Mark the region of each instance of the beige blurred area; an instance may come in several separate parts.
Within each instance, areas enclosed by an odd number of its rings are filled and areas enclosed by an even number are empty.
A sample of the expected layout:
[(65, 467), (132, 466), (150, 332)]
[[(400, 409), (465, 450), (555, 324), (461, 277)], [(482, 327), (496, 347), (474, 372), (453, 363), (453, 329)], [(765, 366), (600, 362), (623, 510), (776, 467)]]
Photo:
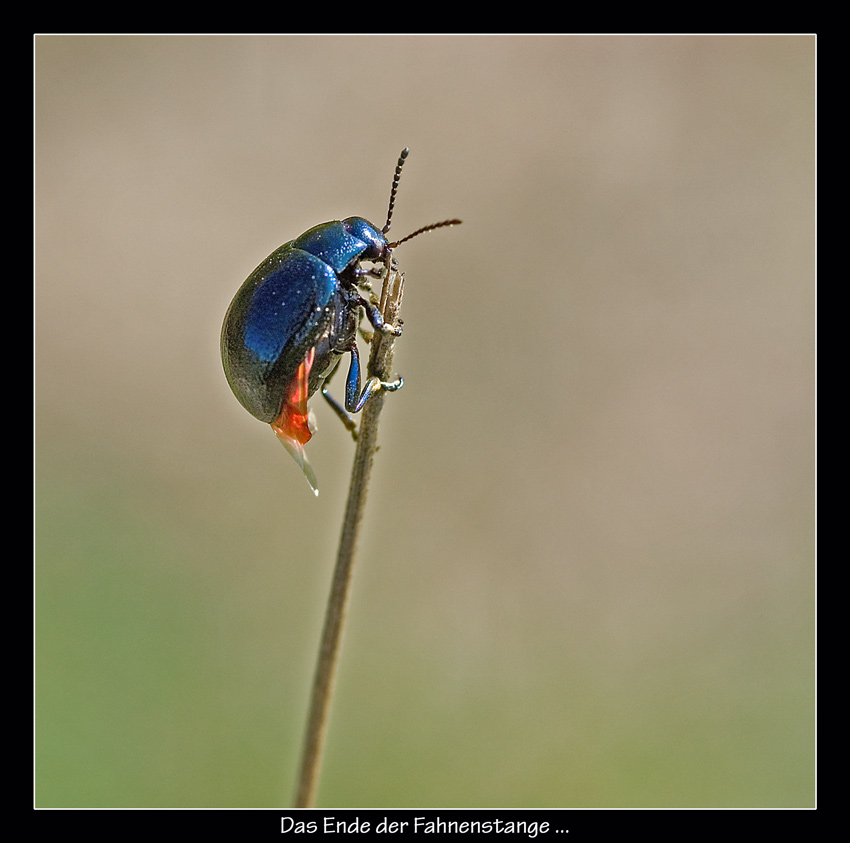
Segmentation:
[(319, 430), (307, 448), (322, 491), (316, 499), (272, 432), (238, 406), (222, 374), (218, 339), (224, 311), (244, 278), (273, 249), (319, 222), (357, 214), (383, 225), (393, 170), (401, 147), (410, 146), (393, 219), (393, 237), (451, 216), (464, 224), (417, 238), (396, 251), (407, 282), (395, 364), (406, 386), (387, 400), (344, 641), (317, 804), (330, 807), (809, 807), (814, 805), (815, 427), (815, 39), (811, 37), (39, 36), (35, 38), (36, 739), (35, 804), (41, 807), (287, 807), (292, 796), (310, 685), (353, 454), (352, 440), (321, 401), (314, 401)]

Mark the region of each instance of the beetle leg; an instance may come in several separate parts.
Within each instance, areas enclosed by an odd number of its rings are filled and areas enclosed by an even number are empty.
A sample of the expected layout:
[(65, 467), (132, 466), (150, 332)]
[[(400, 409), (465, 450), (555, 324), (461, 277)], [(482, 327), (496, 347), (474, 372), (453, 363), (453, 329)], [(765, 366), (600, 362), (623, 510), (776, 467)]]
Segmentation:
[(403, 380), (400, 376), (397, 380), (390, 382), (384, 382), (375, 376), (369, 377), (362, 391), (360, 389), (360, 370), (359, 353), (354, 342), (349, 349), (351, 356), (351, 362), (346, 382), (345, 395), (345, 409), (352, 414), (360, 411), (371, 396), (382, 389), (392, 392), (400, 389), (403, 385)]
[(400, 337), (402, 331), (401, 325), (395, 327), (386, 323), (378, 307), (360, 296), (360, 304), (365, 310), (368, 318), (374, 328), (382, 333)]
[(359, 353), (356, 344), (353, 341), (349, 349), (351, 356), (351, 360), (345, 386), (345, 408), (350, 412), (358, 412), (355, 408), (358, 405), (361, 393), (360, 386), (360, 370)]
[[(332, 378), (340, 367), (337, 365), (324, 380), (320, 390), (323, 397), (348, 430), (351, 432), (352, 436), (356, 441), (357, 437), (355, 420), (348, 414), (344, 408), (331, 394), (328, 387)], [(341, 351), (346, 351), (346, 348)]]
[[(358, 278), (368, 276), (369, 279), (374, 278), (383, 278), (383, 269), (375, 267), (367, 269), (360, 267), (356, 271)], [(358, 281), (358, 287), (362, 284), (369, 283), (368, 281), (364, 282)]]
[(389, 382), (381, 381), (376, 375), (368, 378), (361, 394), (353, 408), (351, 408), (351, 412), (359, 412), (370, 398), (378, 391), (383, 390), (390, 392), (396, 391), (404, 385), (403, 377), (399, 377), (395, 381)]

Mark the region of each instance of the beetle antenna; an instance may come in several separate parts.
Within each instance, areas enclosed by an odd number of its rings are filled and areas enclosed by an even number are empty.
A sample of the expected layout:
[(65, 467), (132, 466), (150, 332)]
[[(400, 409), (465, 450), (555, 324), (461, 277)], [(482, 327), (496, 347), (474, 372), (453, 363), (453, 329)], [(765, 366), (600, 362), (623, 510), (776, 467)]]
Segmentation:
[(404, 162), (409, 153), (409, 148), (406, 147), (401, 151), (395, 171), (390, 197), (386, 224), (381, 231), (385, 234), (389, 231), (390, 227), (393, 210), (401, 173)]
[(439, 228), (452, 226), (461, 224), (463, 222), (459, 219), (450, 219), (428, 225), (419, 229), (399, 240), (388, 244), (389, 248), (394, 248), (403, 243), (419, 235)]

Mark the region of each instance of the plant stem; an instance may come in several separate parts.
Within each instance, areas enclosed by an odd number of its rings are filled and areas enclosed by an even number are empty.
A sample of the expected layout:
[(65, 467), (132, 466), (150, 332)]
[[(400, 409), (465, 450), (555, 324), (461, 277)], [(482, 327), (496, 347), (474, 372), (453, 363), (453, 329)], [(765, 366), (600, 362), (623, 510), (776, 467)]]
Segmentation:
[[(378, 422), (385, 398), (385, 390), (380, 390), (369, 399), (363, 409), (343, 525), (316, 669), (295, 801), (295, 808), (308, 808), (314, 806), (331, 697), (339, 654), (340, 644), (359, 533), (367, 496), (368, 485), (377, 444)], [(375, 330), (367, 373), (387, 382), (390, 378), (395, 337)], [(403, 275), (390, 265), (384, 281), (380, 308), (387, 324), (396, 324), (403, 290)]]

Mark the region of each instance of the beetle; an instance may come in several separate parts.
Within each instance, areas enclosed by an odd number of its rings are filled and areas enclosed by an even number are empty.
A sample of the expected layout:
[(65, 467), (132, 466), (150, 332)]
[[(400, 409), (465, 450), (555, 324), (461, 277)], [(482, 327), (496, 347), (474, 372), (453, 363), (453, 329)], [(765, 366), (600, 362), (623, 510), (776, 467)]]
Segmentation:
[[(355, 216), (319, 224), (275, 250), (249, 275), (236, 294), (225, 315), (221, 335), (221, 354), (225, 376), (235, 396), (250, 414), (271, 426), (275, 434), (300, 466), (315, 494), (319, 494), (316, 479), (303, 450), (315, 429), (306, 401), (319, 389), (355, 437), (355, 425), (348, 413), (357, 413), (379, 390), (396, 391), (404, 385), (402, 377), (388, 383), (371, 376), (361, 390), (361, 370), (356, 337), (363, 311), (376, 331), (398, 336), (402, 327), (387, 324), (374, 302), (360, 293), (371, 277), (381, 277), (379, 268), (363, 269), (361, 262), (390, 265), (393, 248), (418, 235), (441, 227), (460, 224), (460, 219), (447, 220), (426, 226), (397, 241), (387, 241), (401, 170), (410, 149), (401, 152), (393, 178), (386, 223), (380, 229), (362, 217)], [(327, 384), (345, 353), (350, 354), (343, 409), (328, 393)]]

